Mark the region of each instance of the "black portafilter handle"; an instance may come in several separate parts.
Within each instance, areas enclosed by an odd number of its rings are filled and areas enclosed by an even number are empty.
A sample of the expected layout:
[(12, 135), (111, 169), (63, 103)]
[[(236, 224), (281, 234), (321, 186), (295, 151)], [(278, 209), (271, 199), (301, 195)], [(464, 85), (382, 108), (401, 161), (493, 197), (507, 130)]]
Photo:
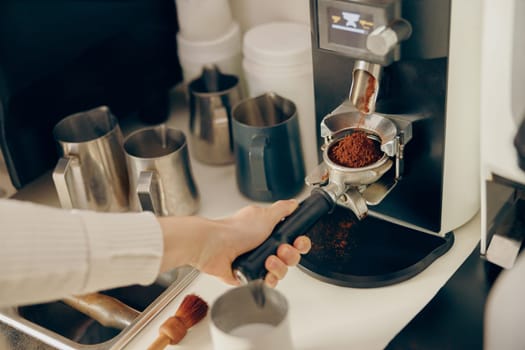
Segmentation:
[(275, 254), (279, 246), (284, 243), (293, 244), (294, 240), (299, 236), (306, 233), (322, 216), (330, 212), (335, 207), (335, 202), (329, 194), (321, 189), (314, 189), (308, 198), (301, 202), (296, 210), (282, 221), (276, 225), (270, 236), (258, 247), (237, 257), (232, 264), (234, 274), (241, 283), (247, 283), (252, 280), (263, 279), (267, 273), (265, 266), (265, 262), (269, 255)]

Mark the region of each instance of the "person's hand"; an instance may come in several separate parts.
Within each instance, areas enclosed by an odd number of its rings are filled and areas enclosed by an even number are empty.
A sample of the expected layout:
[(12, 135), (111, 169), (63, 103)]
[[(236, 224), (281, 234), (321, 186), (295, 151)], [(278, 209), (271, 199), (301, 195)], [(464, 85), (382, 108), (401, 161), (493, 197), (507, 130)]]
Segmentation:
[[(249, 206), (241, 209), (231, 217), (221, 220), (225, 227), (221, 235), (222, 239), (222, 249), (215, 249), (203, 256), (202, 271), (218, 276), (228, 283), (233, 284), (238, 284), (233, 275), (231, 269), (232, 262), (240, 255), (257, 247), (268, 237), (277, 223), (290, 214), (297, 208), (298, 204), (296, 200), (284, 200), (278, 201), (267, 207)], [(307, 254), (311, 247), (310, 239), (305, 236), (300, 236), (292, 244), (280, 244), (276, 255), (271, 255), (266, 259), (265, 266), (269, 272), (265, 278), (266, 283), (273, 288), (286, 274), (289, 266), (294, 266), (298, 264), (302, 254)]]
[[(243, 208), (230, 217), (218, 220), (209, 220), (197, 217), (175, 218), (159, 218), (165, 237), (165, 256), (161, 270), (167, 270), (183, 264), (190, 264), (205, 273), (216, 276), (230, 284), (238, 284), (232, 273), (231, 265), (238, 256), (257, 247), (268, 237), (277, 223), (296, 209), (298, 205), (297, 200), (278, 201), (267, 207), (249, 206)], [(284, 278), (289, 266), (294, 266), (298, 264), (301, 254), (306, 254), (311, 248), (310, 238), (301, 235), (292, 244), (282, 244), (278, 249), (276, 255), (272, 255), (266, 259), (265, 266), (269, 272), (265, 278), (266, 283), (270, 286), (274, 287), (280, 279)]]

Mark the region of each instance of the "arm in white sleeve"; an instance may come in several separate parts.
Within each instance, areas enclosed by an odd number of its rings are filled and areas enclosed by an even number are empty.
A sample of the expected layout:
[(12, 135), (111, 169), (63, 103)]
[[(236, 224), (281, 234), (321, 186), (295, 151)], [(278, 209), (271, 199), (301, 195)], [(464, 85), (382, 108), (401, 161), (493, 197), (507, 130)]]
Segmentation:
[(153, 213), (100, 213), (87, 211), (58, 209), (16, 200), (0, 200), (0, 305), (18, 305), (55, 300), (69, 294), (80, 294), (138, 283), (145, 285), (153, 283), (159, 272), (163, 249), (163, 240), (160, 226)]

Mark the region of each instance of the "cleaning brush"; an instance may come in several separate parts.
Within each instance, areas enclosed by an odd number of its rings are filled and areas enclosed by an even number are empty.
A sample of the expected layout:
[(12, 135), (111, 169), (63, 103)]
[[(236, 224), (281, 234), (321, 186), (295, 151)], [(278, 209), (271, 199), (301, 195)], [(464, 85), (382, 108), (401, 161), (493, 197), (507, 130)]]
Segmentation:
[(173, 345), (179, 343), (187, 333), (187, 330), (204, 318), (206, 316), (208, 309), (207, 303), (197, 295), (192, 294), (185, 297), (177, 310), (174, 316), (168, 318), (159, 328), (159, 335), (155, 341), (148, 347), (148, 350), (162, 350), (168, 345)]

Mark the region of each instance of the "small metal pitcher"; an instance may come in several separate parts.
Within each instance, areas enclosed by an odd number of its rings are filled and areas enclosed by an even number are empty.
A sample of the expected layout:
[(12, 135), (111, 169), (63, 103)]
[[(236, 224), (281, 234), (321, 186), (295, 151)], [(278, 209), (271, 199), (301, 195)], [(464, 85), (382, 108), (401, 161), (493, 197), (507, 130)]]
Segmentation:
[(231, 110), (241, 99), (241, 91), (238, 77), (221, 73), (217, 66), (204, 66), (201, 76), (189, 83), (190, 135), (191, 151), (193, 156), (199, 161), (206, 164), (217, 165), (229, 164), (234, 162), (233, 145), (231, 130)]
[(103, 106), (71, 115), (57, 123), (53, 130), (53, 134), (62, 154), (53, 172), (53, 179), (62, 208), (89, 209), (99, 211), (122, 212), (128, 210), (128, 180), (122, 142), (123, 137), (116, 118), (112, 114), (107, 106)]
[(196, 183), (193, 177), (185, 134), (177, 129), (167, 127), (163, 124), (158, 126), (143, 128), (129, 135), (124, 141), (130, 184), (130, 205), (132, 210), (136, 211), (145, 210), (153, 212), (158, 216), (181, 216), (194, 214), (199, 208), (199, 195)]

